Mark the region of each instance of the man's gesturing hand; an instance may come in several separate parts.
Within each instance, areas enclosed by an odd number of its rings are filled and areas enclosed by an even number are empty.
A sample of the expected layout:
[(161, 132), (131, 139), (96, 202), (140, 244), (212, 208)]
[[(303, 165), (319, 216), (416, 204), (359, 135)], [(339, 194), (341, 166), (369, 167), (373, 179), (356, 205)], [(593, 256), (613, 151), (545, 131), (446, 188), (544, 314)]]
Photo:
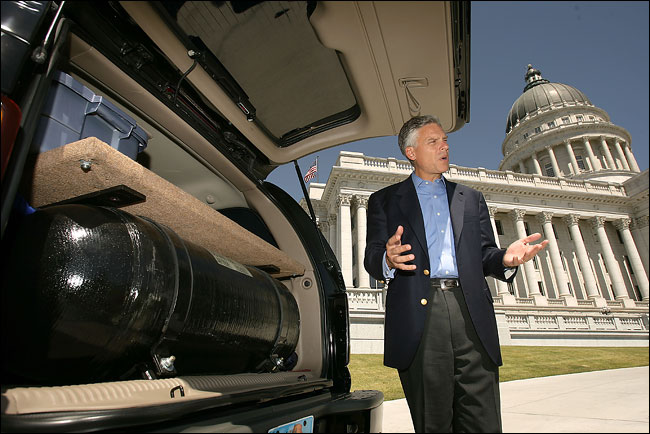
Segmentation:
[(515, 267), (528, 261), (534, 257), (537, 253), (546, 247), (549, 241), (545, 240), (541, 243), (534, 245), (528, 244), (541, 238), (541, 233), (535, 233), (512, 243), (508, 248), (503, 258), (503, 264), (508, 267)]
[(403, 245), (401, 243), (401, 238), (404, 228), (400, 225), (397, 229), (394, 235), (390, 238), (386, 244), (386, 262), (390, 269), (394, 268), (404, 270), (415, 270), (417, 265), (410, 265), (404, 262), (413, 261), (416, 257), (412, 254), (403, 254), (411, 250), (411, 245), (407, 244)]

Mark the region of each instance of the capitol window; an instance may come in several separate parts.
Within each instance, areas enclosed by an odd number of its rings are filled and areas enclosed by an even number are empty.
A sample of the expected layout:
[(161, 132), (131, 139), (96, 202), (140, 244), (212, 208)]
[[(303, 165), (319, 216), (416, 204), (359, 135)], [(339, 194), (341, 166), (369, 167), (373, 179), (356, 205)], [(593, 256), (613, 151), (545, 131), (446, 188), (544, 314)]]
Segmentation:
[(547, 123), (547, 126), (550, 128), (554, 128), (556, 126), (555, 121), (550, 121), (552, 122)]
[(578, 167), (582, 170), (586, 170), (586, 167), (582, 156), (580, 155), (576, 155), (576, 161), (578, 165)]
[(568, 117), (564, 117), (563, 116), (562, 121), (565, 124), (569, 124), (570, 122), (570, 118)]
[(539, 133), (543, 130), (542, 129), (541, 127), (536, 127), (534, 131), (536, 132), (534, 133)]
[(584, 119), (585, 118), (581, 115), (577, 115), (576, 117), (576, 121), (578, 122), (582, 122)]
[(546, 163), (544, 167), (545, 167), (545, 170), (546, 176), (553, 177), (555, 176), (555, 173), (551, 163)]
[(495, 220), (495, 225), (497, 230), (497, 234), (500, 235), (504, 235), (502, 225), (500, 220)]

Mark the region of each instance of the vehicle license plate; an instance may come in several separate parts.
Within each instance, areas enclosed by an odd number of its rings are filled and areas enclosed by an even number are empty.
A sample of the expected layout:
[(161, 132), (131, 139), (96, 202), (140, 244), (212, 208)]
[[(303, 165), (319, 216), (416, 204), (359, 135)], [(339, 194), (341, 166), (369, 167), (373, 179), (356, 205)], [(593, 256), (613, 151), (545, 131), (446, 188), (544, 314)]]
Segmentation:
[(267, 432), (271, 433), (313, 433), (314, 416), (308, 416), (292, 422), (290, 422), (274, 428), (273, 428)]

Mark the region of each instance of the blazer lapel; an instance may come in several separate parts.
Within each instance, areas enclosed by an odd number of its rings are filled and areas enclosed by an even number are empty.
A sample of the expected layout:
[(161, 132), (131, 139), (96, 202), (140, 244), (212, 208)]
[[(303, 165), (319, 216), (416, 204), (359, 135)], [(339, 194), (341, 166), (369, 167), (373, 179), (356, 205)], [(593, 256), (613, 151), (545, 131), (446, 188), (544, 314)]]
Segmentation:
[(463, 228), (464, 214), (464, 197), (463, 192), (457, 190), (457, 184), (446, 179), (445, 182), (449, 204), (450, 214), (454, 236), (455, 247), (458, 250), (460, 236)]
[(401, 185), (397, 192), (398, 197), (399, 209), (401, 213), (406, 217), (422, 249), (428, 257), (428, 249), (422, 213), (416, 191), (411, 177), (409, 176)]

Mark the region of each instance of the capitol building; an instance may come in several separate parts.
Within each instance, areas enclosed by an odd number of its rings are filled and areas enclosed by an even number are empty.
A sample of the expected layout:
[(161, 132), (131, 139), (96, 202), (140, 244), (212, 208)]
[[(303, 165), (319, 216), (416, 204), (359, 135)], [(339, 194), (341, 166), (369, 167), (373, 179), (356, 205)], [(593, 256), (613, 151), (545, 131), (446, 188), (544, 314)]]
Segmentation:
[[(521, 266), (511, 285), (488, 277), (493, 298), (501, 345), (648, 346), (648, 238), (648, 170), (641, 172), (633, 153), (630, 134), (623, 128), (612, 123), (606, 111), (593, 105), (585, 94), (570, 85), (546, 81), (538, 70), (529, 65), (522, 94), (515, 102), (507, 115), (505, 137), (501, 147), (503, 158), (497, 170), (450, 165), (446, 178), (479, 190), (485, 195), (497, 243), (504, 247), (528, 234), (540, 232), (550, 243), (537, 257)], [(326, 183), (310, 183), (309, 193), (320, 229), (336, 253), (347, 289), (350, 313), (351, 349), (352, 353), (383, 353), (384, 284), (370, 277), (363, 266), (366, 237), (366, 212), (368, 198), (375, 191), (405, 179), (413, 171), (409, 161), (342, 151)]]

